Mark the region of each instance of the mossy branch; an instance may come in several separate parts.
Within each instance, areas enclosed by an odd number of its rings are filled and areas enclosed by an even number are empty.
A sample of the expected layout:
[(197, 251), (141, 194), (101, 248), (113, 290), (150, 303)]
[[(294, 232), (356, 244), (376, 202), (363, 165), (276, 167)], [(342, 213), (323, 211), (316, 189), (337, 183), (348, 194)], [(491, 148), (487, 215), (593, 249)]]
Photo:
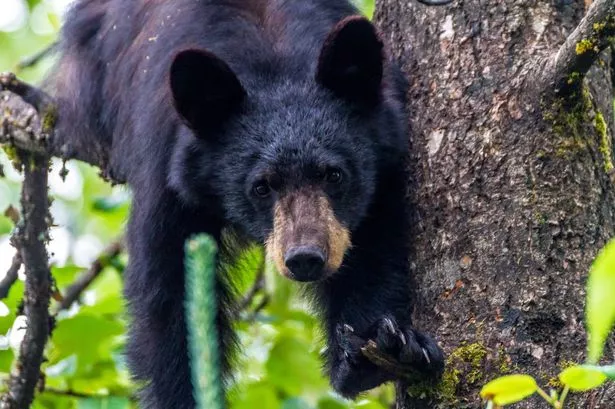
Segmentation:
[(125, 181), (111, 174), (108, 168), (107, 157), (109, 152), (101, 152), (95, 149), (90, 149), (86, 146), (72, 145), (70, 137), (62, 144), (57, 143), (55, 127), (59, 113), (56, 101), (42, 90), (19, 80), (13, 73), (0, 73), (0, 145), (9, 145), (23, 151), (50, 157), (58, 157), (65, 160), (76, 159), (97, 167), (101, 169), (101, 173), (112, 183), (124, 183)]
[(588, 9), (586, 15), (560, 48), (548, 61), (544, 70), (543, 78), (546, 90), (554, 90), (556, 95), (562, 97), (569, 97), (575, 95), (580, 95), (580, 89), (583, 79), (602, 51), (615, 41), (615, 0), (597, 0)]
[(25, 171), (21, 199), (23, 218), (13, 237), (25, 269), (24, 311), (27, 321), (27, 326), (24, 338), (21, 344), (18, 360), (9, 379), (9, 389), (0, 402), (0, 408), (7, 409), (28, 408), (33, 400), (35, 389), (39, 381), (44, 349), (51, 329), (49, 311), (49, 306), (51, 287), (51, 278), (46, 247), (48, 239), (48, 227), (50, 223), (48, 189), (48, 173), (49, 159), (47, 155), (37, 153), (18, 151), (18, 158)]

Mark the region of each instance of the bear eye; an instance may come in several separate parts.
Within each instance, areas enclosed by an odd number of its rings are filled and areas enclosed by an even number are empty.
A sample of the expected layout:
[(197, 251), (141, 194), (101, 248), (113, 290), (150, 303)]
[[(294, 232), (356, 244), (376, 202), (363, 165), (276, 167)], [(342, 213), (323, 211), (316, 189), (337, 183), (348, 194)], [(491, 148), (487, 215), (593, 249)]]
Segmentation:
[(328, 183), (334, 184), (338, 184), (342, 182), (343, 176), (341, 170), (333, 168), (333, 169), (328, 169), (325, 175), (325, 181)]
[(270, 194), (271, 190), (271, 188), (267, 181), (263, 180), (256, 182), (253, 186), (252, 190), (255, 195), (262, 198), (266, 197)]

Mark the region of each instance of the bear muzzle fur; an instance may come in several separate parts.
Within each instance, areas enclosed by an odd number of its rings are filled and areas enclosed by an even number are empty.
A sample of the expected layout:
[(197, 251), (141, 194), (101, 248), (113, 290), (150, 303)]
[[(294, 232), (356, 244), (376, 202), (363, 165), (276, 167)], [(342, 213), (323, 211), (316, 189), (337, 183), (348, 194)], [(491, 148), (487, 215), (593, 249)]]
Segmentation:
[(322, 190), (312, 187), (305, 187), (295, 191), (289, 192), (280, 197), (275, 204), (273, 228), (266, 244), (268, 258), (273, 261), (279, 272), (291, 279), (304, 282), (321, 280), (336, 272), (341, 266), (346, 252), (351, 247), (350, 232), (336, 217), (327, 196)]

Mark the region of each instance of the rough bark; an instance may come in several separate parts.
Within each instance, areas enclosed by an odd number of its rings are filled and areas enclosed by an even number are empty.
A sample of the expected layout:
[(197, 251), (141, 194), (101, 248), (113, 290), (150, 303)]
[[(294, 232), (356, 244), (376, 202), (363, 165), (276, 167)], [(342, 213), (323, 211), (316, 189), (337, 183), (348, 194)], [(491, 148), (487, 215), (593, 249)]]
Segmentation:
[[(413, 276), (416, 283), (415, 325), (435, 335), (449, 356), (443, 382), (436, 388), (409, 387), (407, 407), (483, 407), (477, 393), (485, 382), (506, 372), (532, 373), (544, 387), (557, 386), (556, 375), (569, 361), (583, 362), (585, 353), (585, 336), (583, 320), (584, 281), (595, 254), (615, 232), (615, 191), (612, 178), (613, 94), (611, 51), (602, 52), (584, 80), (582, 74), (567, 79), (584, 81), (568, 100), (558, 97), (545, 81), (545, 70), (552, 70), (558, 51), (586, 13), (584, 1), (502, 0), (457, 1), (443, 8), (429, 8), (402, 0), (379, 0), (375, 17), (394, 53), (401, 60), (411, 83), (409, 99), (412, 174), (409, 192), (413, 206)], [(570, 396), (568, 408), (613, 408), (615, 389), (612, 385), (593, 392)], [(547, 407), (537, 398), (514, 407), (532, 408)], [(614, 352), (612, 341), (605, 355), (612, 362)]]

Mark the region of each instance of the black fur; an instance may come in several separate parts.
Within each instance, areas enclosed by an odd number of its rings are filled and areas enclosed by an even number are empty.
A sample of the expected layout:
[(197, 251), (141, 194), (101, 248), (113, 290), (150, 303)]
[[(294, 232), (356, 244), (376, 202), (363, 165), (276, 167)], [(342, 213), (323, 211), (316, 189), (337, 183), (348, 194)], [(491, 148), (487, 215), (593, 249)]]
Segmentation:
[[(442, 370), (442, 355), (435, 342), (411, 328), (408, 283), (407, 222), (404, 200), (407, 177), (404, 164), (407, 148), (403, 102), (406, 82), (393, 65), (382, 61), (382, 44), (365, 19), (340, 28), (336, 23), (358, 12), (345, 0), (202, 0), (79, 0), (68, 15), (62, 35), (62, 54), (53, 80), (61, 114), (58, 130), (58, 143), (71, 138), (71, 144), (104, 152), (113, 176), (128, 181), (135, 195), (128, 230), (130, 263), (126, 276), (126, 294), (132, 319), (128, 349), (129, 364), (136, 378), (146, 383), (141, 400), (145, 408), (193, 408), (183, 309), (183, 243), (188, 236), (205, 231), (221, 242), (222, 229), (262, 243), (272, 229), (272, 200), (255, 200), (250, 187), (264, 172), (277, 174), (286, 184), (298, 187), (313, 182), (310, 171), (323, 166), (336, 166), (344, 171), (343, 185), (326, 190), (337, 218), (352, 232), (352, 246), (337, 275), (309, 286), (328, 332), (327, 366), (333, 388), (349, 398), (392, 378), (362, 357), (359, 347), (369, 338), (376, 339), (381, 347), (429, 374)], [(218, 322), (227, 359), (234, 340), (229, 325), (231, 293), (221, 275), (219, 289), (222, 296)], [(335, 30), (347, 30), (342, 35), (330, 37)], [(221, 243), (227, 256), (233, 250)]]

